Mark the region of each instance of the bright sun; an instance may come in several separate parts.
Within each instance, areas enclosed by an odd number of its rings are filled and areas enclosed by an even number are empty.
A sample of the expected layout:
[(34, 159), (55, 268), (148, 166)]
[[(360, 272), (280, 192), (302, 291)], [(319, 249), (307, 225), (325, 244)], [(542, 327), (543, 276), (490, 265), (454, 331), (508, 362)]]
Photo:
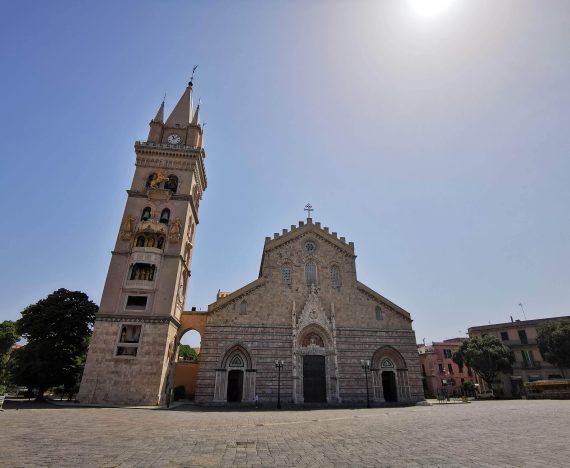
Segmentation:
[(434, 16), (442, 12), (452, 4), (455, 0), (409, 0), (410, 4), (414, 11), (421, 15), (426, 16)]

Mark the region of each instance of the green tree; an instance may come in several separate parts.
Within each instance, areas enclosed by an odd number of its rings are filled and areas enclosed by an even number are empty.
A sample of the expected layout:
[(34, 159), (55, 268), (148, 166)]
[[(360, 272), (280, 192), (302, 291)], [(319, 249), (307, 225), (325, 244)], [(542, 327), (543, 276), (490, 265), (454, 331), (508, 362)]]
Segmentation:
[(570, 320), (562, 320), (560, 321), (547, 321), (538, 327), (537, 344), (542, 355), (546, 361), (560, 368), (564, 377), (564, 368), (570, 368)]
[(9, 379), (8, 362), (14, 345), (20, 338), (17, 332), (16, 323), (8, 320), (0, 323), (0, 394), (4, 393)]
[(48, 388), (61, 385), (68, 389), (77, 385), (83, 368), (92, 326), (98, 306), (91, 301), (86, 294), (78, 291), (73, 292), (62, 288), (52, 293), (45, 298), (26, 308), (17, 323), (18, 332), (27, 340), (27, 344), (14, 352), (14, 382), (37, 390), (37, 398), (42, 399), (44, 393)]
[(514, 359), (509, 348), (503, 345), (499, 339), (493, 336), (475, 336), (464, 342), (462, 344), (458, 351), (453, 355), (453, 359), (461, 368), (465, 365), (473, 369), (491, 386), (495, 380), (499, 373), (511, 373), (512, 369), (511, 365)]
[(198, 354), (195, 349), (186, 344), (181, 344), (179, 350), (179, 357), (187, 359), (191, 359), (196, 360), (198, 359)]

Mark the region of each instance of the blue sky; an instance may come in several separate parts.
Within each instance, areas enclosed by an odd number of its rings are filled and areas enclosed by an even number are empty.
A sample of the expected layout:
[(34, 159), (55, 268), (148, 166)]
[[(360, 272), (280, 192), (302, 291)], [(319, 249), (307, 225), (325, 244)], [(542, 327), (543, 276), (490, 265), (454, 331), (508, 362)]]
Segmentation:
[(462, 334), (471, 326), (523, 317), (517, 303), (523, 302), (528, 318), (570, 315), (570, 181), (570, 2), (563, 0), (456, 1), (443, 14), (429, 18), (417, 15), (406, 1), (172, 1), (12, 2), (3, 4), (4, 25), (0, 31), (1, 111), (0, 115), (4, 241), (0, 248), (0, 320), (17, 318), (21, 309), (60, 287), (84, 291), (98, 304), (134, 168), (133, 142), (146, 138), (148, 126), (165, 92), (168, 113), (183, 91), (194, 63), (198, 65), (194, 97), (202, 97), (209, 186), (202, 202), (187, 306), (205, 307), (215, 299), (216, 290), (235, 290), (257, 277), (264, 238), (302, 219), (307, 201), (316, 208), (313, 217), (356, 244), (358, 279), (411, 312), (418, 340), (440, 340)]

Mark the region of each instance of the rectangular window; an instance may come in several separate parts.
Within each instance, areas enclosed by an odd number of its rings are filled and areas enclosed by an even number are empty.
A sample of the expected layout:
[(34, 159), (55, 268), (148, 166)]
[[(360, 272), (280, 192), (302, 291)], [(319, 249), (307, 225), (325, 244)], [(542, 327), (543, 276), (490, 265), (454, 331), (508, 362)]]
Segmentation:
[(145, 309), (147, 304), (147, 301), (148, 297), (146, 296), (128, 296), (127, 299), (126, 308), (131, 309)]
[(117, 351), (116, 355), (119, 356), (129, 356), (136, 357), (138, 349), (138, 347), (125, 347), (119, 346), (118, 348), (117, 346)]
[(521, 344), (528, 344), (528, 339), (525, 330), (518, 330), (518, 333)]
[(443, 364), (440, 363), (439, 365), (438, 363), (439, 371), (440, 374), (444, 374), (444, 368)]
[(444, 356), (445, 358), (450, 359), (452, 358), (452, 351), (449, 349), (445, 349), (443, 350)]
[(508, 333), (507, 331), (504, 331), (500, 333), (501, 337), (502, 342), (503, 341), (507, 341), (509, 340)]
[(526, 367), (534, 367), (535, 364), (533, 356), (531, 350), (522, 350), (521, 352), (523, 361), (523, 365)]
[(448, 364), (448, 370), (450, 374), (453, 374), (454, 373), (452, 364)]
[(126, 343), (131, 344), (139, 342), (141, 330), (141, 325), (123, 325), (121, 331), (120, 340), (119, 338), (119, 343)]
[(116, 356), (125, 356), (136, 357), (138, 352), (138, 348), (140, 340), (142, 328), (142, 325), (121, 324), (120, 329), (118, 343), (116, 350)]

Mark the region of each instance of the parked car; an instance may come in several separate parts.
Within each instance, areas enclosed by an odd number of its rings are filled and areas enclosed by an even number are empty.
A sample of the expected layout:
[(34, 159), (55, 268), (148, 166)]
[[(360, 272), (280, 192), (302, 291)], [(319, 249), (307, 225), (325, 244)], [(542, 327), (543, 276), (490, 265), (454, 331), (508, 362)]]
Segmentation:
[(492, 390), (487, 390), (489, 391), (481, 392), (477, 393), (476, 398), (479, 399), (494, 399), (495, 397), (495, 396)]

